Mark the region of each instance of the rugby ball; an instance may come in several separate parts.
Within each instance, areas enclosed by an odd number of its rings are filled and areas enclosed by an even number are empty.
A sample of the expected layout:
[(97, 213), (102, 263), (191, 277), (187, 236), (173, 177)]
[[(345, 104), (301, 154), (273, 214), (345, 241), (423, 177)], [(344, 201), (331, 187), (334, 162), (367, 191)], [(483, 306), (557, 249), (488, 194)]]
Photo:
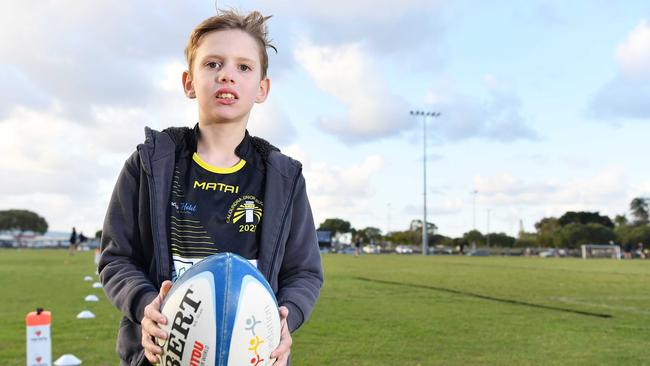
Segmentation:
[(277, 301), (268, 283), (259, 271), (247, 260), (237, 255), (229, 253), (221, 253), (207, 257), (193, 266), (177, 279), (167, 295), (161, 308), (161, 313), (167, 317), (167, 324), (160, 327), (169, 334), (166, 340), (156, 340), (163, 350), (162, 365), (187, 366), (240, 366), (244, 365), (257, 366), (271, 365), (275, 360), (270, 358), (271, 352), (277, 348), (280, 340), (280, 322)]

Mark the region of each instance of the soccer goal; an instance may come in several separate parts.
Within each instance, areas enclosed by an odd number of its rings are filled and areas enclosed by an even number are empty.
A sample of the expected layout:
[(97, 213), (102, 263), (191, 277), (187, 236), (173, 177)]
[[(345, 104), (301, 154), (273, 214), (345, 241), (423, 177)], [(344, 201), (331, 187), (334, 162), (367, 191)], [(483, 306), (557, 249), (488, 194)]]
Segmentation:
[(586, 245), (581, 245), (583, 259), (592, 258), (602, 258), (621, 259), (621, 250), (619, 245), (588, 244)]

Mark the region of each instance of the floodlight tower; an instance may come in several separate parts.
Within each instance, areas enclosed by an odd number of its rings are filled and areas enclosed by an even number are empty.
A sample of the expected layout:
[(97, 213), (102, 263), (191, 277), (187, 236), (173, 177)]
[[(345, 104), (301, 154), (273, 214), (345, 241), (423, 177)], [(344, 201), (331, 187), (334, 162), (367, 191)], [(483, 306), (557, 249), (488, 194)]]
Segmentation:
[(476, 230), (476, 196), (478, 192), (477, 190), (473, 190), (472, 192), (473, 196), (473, 230)]
[(427, 205), (426, 192), (427, 188), (426, 179), (426, 157), (427, 159), (426, 150), (426, 117), (436, 117), (440, 116), (440, 112), (436, 112), (422, 111), (418, 110), (414, 111), (413, 110), (409, 112), (413, 116), (422, 116), (423, 132), (423, 212), (422, 235), (422, 252), (424, 256), (428, 254), (427, 222)]
[(386, 236), (388, 236), (390, 232), (390, 230), (391, 212), (391, 204), (389, 201), (387, 204), (387, 219)]
[(488, 249), (490, 246), (490, 239), (489, 237), (490, 233), (490, 216), (491, 210), (489, 209), (487, 209), (487, 226), (486, 241)]

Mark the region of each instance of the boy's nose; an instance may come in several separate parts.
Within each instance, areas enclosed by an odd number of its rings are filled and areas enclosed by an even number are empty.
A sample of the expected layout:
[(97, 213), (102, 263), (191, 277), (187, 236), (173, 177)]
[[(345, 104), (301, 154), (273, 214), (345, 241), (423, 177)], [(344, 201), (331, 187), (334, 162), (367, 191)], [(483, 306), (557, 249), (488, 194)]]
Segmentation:
[(234, 80), (231, 75), (233, 75), (225, 68), (221, 70), (221, 71), (218, 75), (218, 81), (221, 83), (230, 83), (234, 82)]

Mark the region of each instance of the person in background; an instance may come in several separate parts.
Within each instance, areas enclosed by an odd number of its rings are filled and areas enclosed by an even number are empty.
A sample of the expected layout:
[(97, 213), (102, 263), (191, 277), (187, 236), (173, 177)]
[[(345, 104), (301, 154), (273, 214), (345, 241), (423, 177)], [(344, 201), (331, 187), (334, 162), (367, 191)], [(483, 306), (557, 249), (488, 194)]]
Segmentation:
[(77, 241), (77, 237), (76, 228), (74, 227), (73, 226), (72, 231), (69, 241), (69, 255), (74, 255), (74, 253), (76, 250)]
[(632, 244), (630, 243), (628, 243), (624, 245), (624, 259), (632, 259)]
[(87, 242), (88, 238), (82, 233), (84, 232), (80, 232), (79, 235), (79, 244), (85, 244), (83, 243)]
[(360, 254), (361, 241), (360, 237), (357, 237), (355, 243), (355, 256), (359, 256)]
[(646, 252), (644, 248), (644, 244), (643, 242), (639, 242), (638, 245), (638, 253), (641, 259), (646, 259)]

